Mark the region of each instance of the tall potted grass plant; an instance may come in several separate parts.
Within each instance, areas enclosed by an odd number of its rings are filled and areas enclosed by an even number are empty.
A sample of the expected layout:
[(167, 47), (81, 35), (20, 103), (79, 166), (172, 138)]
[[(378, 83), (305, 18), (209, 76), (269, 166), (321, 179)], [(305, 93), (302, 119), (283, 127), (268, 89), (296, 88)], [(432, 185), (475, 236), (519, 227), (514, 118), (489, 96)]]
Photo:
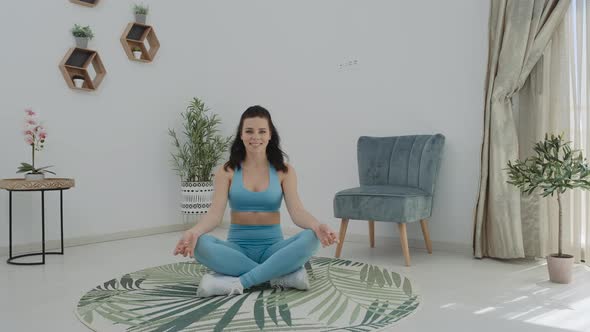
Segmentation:
[(172, 138), (175, 150), (172, 154), (172, 160), (174, 168), (181, 179), (181, 188), (182, 194), (181, 211), (186, 214), (202, 214), (207, 212), (211, 204), (213, 192), (212, 172), (229, 146), (231, 137), (224, 137), (218, 134), (218, 127), (220, 120), (216, 114), (208, 115), (209, 110), (201, 100), (194, 97), (182, 115), (183, 121), (183, 134), (180, 139), (174, 129), (169, 129), (169, 134)]

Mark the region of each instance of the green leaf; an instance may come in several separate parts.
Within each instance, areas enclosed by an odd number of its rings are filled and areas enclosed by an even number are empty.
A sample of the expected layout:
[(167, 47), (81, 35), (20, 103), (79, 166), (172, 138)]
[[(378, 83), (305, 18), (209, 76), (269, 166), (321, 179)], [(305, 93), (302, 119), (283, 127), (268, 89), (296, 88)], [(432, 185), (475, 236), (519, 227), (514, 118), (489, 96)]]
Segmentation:
[(279, 313), (283, 320), (288, 326), (292, 326), (291, 314), (288, 304), (284, 303), (286, 304), (283, 304), (279, 305)]
[(21, 163), (21, 166), (18, 167), (17, 173), (21, 173), (34, 171), (34, 170), (33, 166), (26, 163)]
[(104, 282), (103, 286), (105, 290), (106, 289), (110, 288), (114, 289), (118, 288), (118, 283), (117, 279), (111, 279), (111, 280)]
[(326, 305), (329, 300), (333, 298), (337, 291), (335, 288), (334, 291), (328, 296), (323, 300), (307, 314), (310, 315), (314, 313), (318, 310)]
[(397, 288), (398, 287), (399, 289), (401, 282), (401, 278), (399, 274), (395, 272), (391, 272), (392, 278)]
[(235, 316), (239, 311), (244, 302), (248, 297), (251, 293), (247, 293), (244, 295), (242, 295), (242, 297), (228, 309), (224, 315), (219, 321), (216, 325), (214, 329), (214, 332), (220, 332), (232, 321)]
[(354, 321), (358, 318), (360, 311), (360, 309), (361, 307), (359, 302), (353, 311), (351, 315), (350, 322), (349, 320), (349, 325), (352, 325)]
[(375, 279), (375, 274), (374, 267), (372, 266), (370, 266), (368, 274), (367, 282), (367, 286), (371, 288), (374, 283)]
[(363, 325), (368, 322), (368, 321), (376, 310), (377, 310), (379, 304), (379, 300), (378, 298), (374, 300), (367, 310), (367, 311), (363, 320), (361, 323)]
[(409, 279), (405, 278), (404, 277), (403, 289), (404, 293), (409, 296), (413, 295), (412, 294), (412, 289), (411, 284)]
[(327, 325), (330, 325), (341, 317), (347, 307), (348, 303), (348, 298), (345, 298), (345, 299), (338, 309), (335, 311), (327, 322)]
[(226, 150), (227, 150), (233, 137), (223, 137), (217, 134), (218, 130), (217, 127), (221, 122), (216, 115), (208, 116), (207, 113), (209, 110), (199, 98), (193, 98), (185, 110), (181, 115), (184, 120), (183, 127), (184, 142), (180, 142), (178, 137), (173, 129), (169, 129), (168, 132), (173, 141), (173, 146), (177, 149), (176, 153), (172, 153), (172, 160), (174, 169), (183, 181), (211, 181), (212, 177), (212, 169), (216, 166)]
[(120, 282), (121, 286), (125, 289), (132, 289), (133, 287), (133, 280), (128, 273), (122, 277), (121, 278)]
[(341, 297), (342, 297), (342, 293), (339, 293), (339, 294), (330, 305), (327, 306), (327, 307), (317, 320), (321, 321), (324, 320), (327, 316), (331, 314), (332, 312), (336, 307), (339, 302)]
[(393, 282), (389, 274), (388, 270), (384, 268), (383, 273), (383, 277), (384, 275), (385, 280), (388, 284), (390, 287), (393, 283)]
[[(224, 298), (210, 302), (205, 305), (198, 308), (194, 310), (181, 315), (181, 316), (175, 318), (167, 323), (161, 325), (151, 331), (154, 332), (179, 331), (185, 328), (209, 314), (231, 300), (231, 297), (224, 297)], [(167, 313), (161, 317), (157, 317), (154, 319), (162, 319), (166, 317), (172, 317), (177, 313), (173, 311)], [(186, 311), (186, 309), (182, 309), (182, 311)]]
[(135, 282), (135, 286), (136, 288), (140, 288), (141, 285), (144, 280), (145, 282), (145, 279), (143, 278), (139, 278), (141, 279), (137, 279)]
[(372, 317), (370, 323), (372, 323), (380, 317), (381, 317), (389, 305), (389, 303), (387, 300), (386, 302), (382, 304), (382, 305)]
[[(276, 310), (275, 301), (274, 299), (269, 298), (266, 306), (269, 316), (275, 324), (276, 325), (278, 326), (278, 322)], [(273, 289), (272, 293), (271, 291), (271, 295), (275, 294), (276, 293), (276, 289)]]
[(369, 265), (367, 264), (366, 264), (361, 268), (360, 275), (360, 279), (361, 281), (365, 281), (366, 279)]
[(94, 312), (90, 311), (83, 316), (83, 320), (88, 324), (92, 324), (93, 320), (93, 313)]
[(384, 287), (385, 281), (382, 273), (379, 268), (379, 267), (376, 266), (374, 269), (375, 277), (375, 279), (379, 287)]
[(264, 328), (265, 323), (264, 306), (264, 301), (263, 297), (264, 291), (260, 291), (259, 295), (256, 300), (254, 306), (254, 317), (257, 325), (262, 331)]

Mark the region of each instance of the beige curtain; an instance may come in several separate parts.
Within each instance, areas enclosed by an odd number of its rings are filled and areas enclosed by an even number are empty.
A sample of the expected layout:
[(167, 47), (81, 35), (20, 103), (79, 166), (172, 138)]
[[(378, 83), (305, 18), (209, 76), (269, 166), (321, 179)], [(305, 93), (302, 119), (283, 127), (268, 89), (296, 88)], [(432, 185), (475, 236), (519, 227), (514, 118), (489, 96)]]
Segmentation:
[[(590, 146), (590, 119), (588, 115), (590, 100), (588, 90), (590, 82), (589, 56), (590, 30), (588, 7), (588, 0), (571, 0), (571, 5), (563, 21), (558, 27), (541, 60), (534, 68), (525, 84), (519, 93), (518, 125), (520, 157), (524, 158), (532, 154), (532, 146), (535, 141), (541, 140), (546, 132), (563, 133), (568, 137), (574, 148), (582, 150), (585, 156), (589, 158)], [(522, 218), (524, 247), (526, 256), (544, 256), (557, 251), (557, 218), (558, 208), (554, 198), (543, 198), (535, 196), (522, 196)], [(584, 260), (589, 264), (590, 244), (590, 195), (587, 191), (573, 190), (564, 195), (564, 238), (563, 246), (564, 252), (573, 254), (577, 262)]]
[(505, 170), (507, 162), (518, 158), (518, 140), (512, 106), (512, 97), (524, 84), (532, 69), (542, 55), (553, 33), (561, 22), (569, 5), (570, 0), (552, 1), (530, 0), (492, 0), (491, 5), (488, 68), (485, 105), (484, 110), (484, 132), (481, 157), (481, 166), (480, 189), (475, 212), (474, 233), (474, 256), (479, 257), (516, 258), (525, 256), (521, 220), (521, 203), (519, 191), (507, 183), (508, 177)]

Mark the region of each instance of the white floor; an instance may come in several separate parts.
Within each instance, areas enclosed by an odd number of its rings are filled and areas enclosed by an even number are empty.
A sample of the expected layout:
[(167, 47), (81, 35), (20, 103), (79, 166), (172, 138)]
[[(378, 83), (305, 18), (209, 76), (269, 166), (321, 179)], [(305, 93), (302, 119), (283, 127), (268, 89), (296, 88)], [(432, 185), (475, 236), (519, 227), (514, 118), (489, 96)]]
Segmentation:
[[(403, 257), (399, 248), (377, 243), (376, 249), (369, 248), (368, 243), (345, 242), (342, 257), (373, 263), (404, 274), (409, 277), (422, 297), (419, 311), (394, 326), (394, 331), (571, 331), (590, 331), (590, 268), (580, 265), (575, 267), (575, 281), (568, 285), (557, 285), (547, 282), (546, 266), (543, 261), (502, 262), (490, 259), (480, 260), (473, 259), (468, 252), (464, 255), (435, 251), (432, 256), (419, 249), (411, 250), (413, 266), (408, 268), (403, 265)], [(90, 331), (78, 321), (73, 312), (78, 299), (87, 291), (96, 285), (111, 278), (144, 268), (186, 259), (170, 255), (180, 233), (169, 233), (159, 235), (67, 248), (65, 256), (48, 256), (46, 266), (17, 266), (5, 264), (5, 256), (0, 264), (0, 331)], [(320, 250), (318, 256), (333, 256), (335, 247)], [(214, 235), (224, 237), (225, 230), (217, 230)]]

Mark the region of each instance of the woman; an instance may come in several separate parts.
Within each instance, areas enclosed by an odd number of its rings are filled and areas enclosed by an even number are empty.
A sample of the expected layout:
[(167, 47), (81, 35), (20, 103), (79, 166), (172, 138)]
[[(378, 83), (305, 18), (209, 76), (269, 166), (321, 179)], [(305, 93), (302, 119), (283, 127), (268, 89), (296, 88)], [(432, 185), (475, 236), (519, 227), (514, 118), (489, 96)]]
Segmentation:
[[(320, 223), (304, 209), (297, 192), (297, 180), (294, 168), (284, 162), (284, 153), (280, 148), (280, 138), (268, 111), (260, 106), (251, 106), (242, 114), (236, 135), (231, 147), (230, 160), (215, 172), (213, 202), (208, 212), (199, 223), (185, 232), (177, 244), (174, 253), (192, 257), (217, 273), (204, 275), (197, 291), (197, 296), (202, 297), (217, 295), (242, 294), (243, 290), (270, 280), (272, 286), (290, 287), (304, 290), (309, 288), (307, 273), (302, 266), (317, 250), (320, 244), (328, 246), (336, 242), (336, 234), (328, 225)], [(280, 226), (280, 207), (283, 196), (290, 216), (297, 225), (305, 230), (284, 241)], [(228, 201), (231, 208), (231, 222), (227, 242), (207, 234), (220, 224)]]

